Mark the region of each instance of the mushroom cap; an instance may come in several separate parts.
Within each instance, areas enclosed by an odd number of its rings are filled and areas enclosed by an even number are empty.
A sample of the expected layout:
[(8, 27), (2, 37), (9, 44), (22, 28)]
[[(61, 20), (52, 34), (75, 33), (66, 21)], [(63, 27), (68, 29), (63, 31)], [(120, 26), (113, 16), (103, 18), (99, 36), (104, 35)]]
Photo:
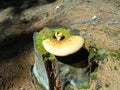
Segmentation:
[(81, 36), (77, 36), (73, 35), (75, 36), (71, 36), (62, 40), (58, 41), (54, 39), (47, 39), (43, 40), (43, 42), (42, 43), (45, 49), (45, 50), (54, 55), (59, 56), (66, 56), (74, 53), (78, 51), (78, 49), (79, 51), (82, 46), (83, 46), (84, 42), (84, 40)]

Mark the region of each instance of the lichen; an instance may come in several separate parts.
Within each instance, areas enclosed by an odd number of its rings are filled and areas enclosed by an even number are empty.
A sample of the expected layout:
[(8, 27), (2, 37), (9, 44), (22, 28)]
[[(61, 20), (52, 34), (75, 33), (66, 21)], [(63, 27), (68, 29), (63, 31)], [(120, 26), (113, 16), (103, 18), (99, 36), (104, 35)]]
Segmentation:
[(37, 42), (35, 42), (39, 53), (43, 55), (44, 60), (49, 60), (54, 59), (54, 56), (48, 53), (44, 48), (42, 44), (42, 41), (49, 38), (54, 38), (54, 36), (55, 32), (59, 32), (63, 33), (64, 37), (66, 38), (70, 36), (71, 35), (70, 30), (69, 30), (62, 28), (43, 28), (41, 31), (36, 34), (36, 40), (35, 41)]

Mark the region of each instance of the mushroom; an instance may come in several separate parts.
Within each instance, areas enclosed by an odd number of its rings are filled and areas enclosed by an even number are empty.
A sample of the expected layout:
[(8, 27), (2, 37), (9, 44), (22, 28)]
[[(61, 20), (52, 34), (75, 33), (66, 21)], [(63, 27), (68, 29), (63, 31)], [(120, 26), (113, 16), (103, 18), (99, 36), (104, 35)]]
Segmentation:
[(80, 51), (80, 47), (81, 49), (84, 43), (84, 39), (80, 36), (74, 35), (72, 36), (71, 36), (67, 38), (63, 39), (59, 41), (60, 40), (51, 39), (47, 39), (43, 40), (43, 42), (42, 43), (45, 49), (45, 50), (54, 55), (59, 56), (66, 56), (74, 53), (78, 51), (79, 49)]

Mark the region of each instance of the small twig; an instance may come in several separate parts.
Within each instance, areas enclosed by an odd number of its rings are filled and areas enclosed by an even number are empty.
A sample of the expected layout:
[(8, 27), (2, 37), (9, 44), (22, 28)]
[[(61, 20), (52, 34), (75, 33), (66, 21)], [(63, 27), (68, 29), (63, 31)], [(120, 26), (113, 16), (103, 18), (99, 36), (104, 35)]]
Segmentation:
[(31, 81), (31, 85), (33, 89), (33, 90), (37, 90), (37, 88), (34, 81)]
[(120, 10), (119, 8), (115, 9), (110, 11), (111, 10), (101, 10), (99, 11), (104, 12), (114, 14), (118, 14), (118, 12), (116, 11)]

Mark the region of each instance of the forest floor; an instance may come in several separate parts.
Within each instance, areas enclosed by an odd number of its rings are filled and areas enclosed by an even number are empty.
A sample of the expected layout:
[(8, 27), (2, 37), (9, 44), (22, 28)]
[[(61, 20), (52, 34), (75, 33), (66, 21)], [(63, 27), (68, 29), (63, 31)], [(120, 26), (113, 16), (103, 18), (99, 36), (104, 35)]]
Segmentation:
[[(41, 12), (42, 13), (44, 17), (40, 18), (39, 22), (35, 22), (32, 26), (27, 25), (27, 26), (37, 28), (41, 27), (40, 24), (49, 21), (49, 23), (47, 24), (43, 24), (42, 27), (51, 26), (57, 26), (57, 25), (68, 28), (72, 29), (76, 29), (80, 31), (80, 35), (84, 37), (85, 39), (86, 40), (94, 42), (97, 46), (105, 50), (113, 52), (118, 52), (111, 55), (109, 52), (105, 62), (100, 62), (97, 71), (96, 71), (91, 74), (90, 89), (87, 90), (119, 90), (120, 88), (120, 4), (119, 0), (85, 0), (86, 1), (78, 0), (59, 0), (57, 1), (52, 3), (44, 4), (46, 5), (41, 5)], [(32, 36), (33, 38), (33, 33), (29, 33), (25, 35), (23, 34), (19, 36), (18, 37), (17, 35), (15, 39), (11, 39), (10, 41), (5, 43), (1, 48), (0, 46), (0, 90), (42, 90), (39, 86), (35, 81), (34, 77), (31, 76), (31, 67), (34, 63), (34, 52), (33, 41)], [(35, 8), (36, 9), (40, 8), (39, 6), (35, 6), (37, 7), (32, 7), (34, 12)], [(21, 28), (17, 27), (15, 27), (19, 29)]]

